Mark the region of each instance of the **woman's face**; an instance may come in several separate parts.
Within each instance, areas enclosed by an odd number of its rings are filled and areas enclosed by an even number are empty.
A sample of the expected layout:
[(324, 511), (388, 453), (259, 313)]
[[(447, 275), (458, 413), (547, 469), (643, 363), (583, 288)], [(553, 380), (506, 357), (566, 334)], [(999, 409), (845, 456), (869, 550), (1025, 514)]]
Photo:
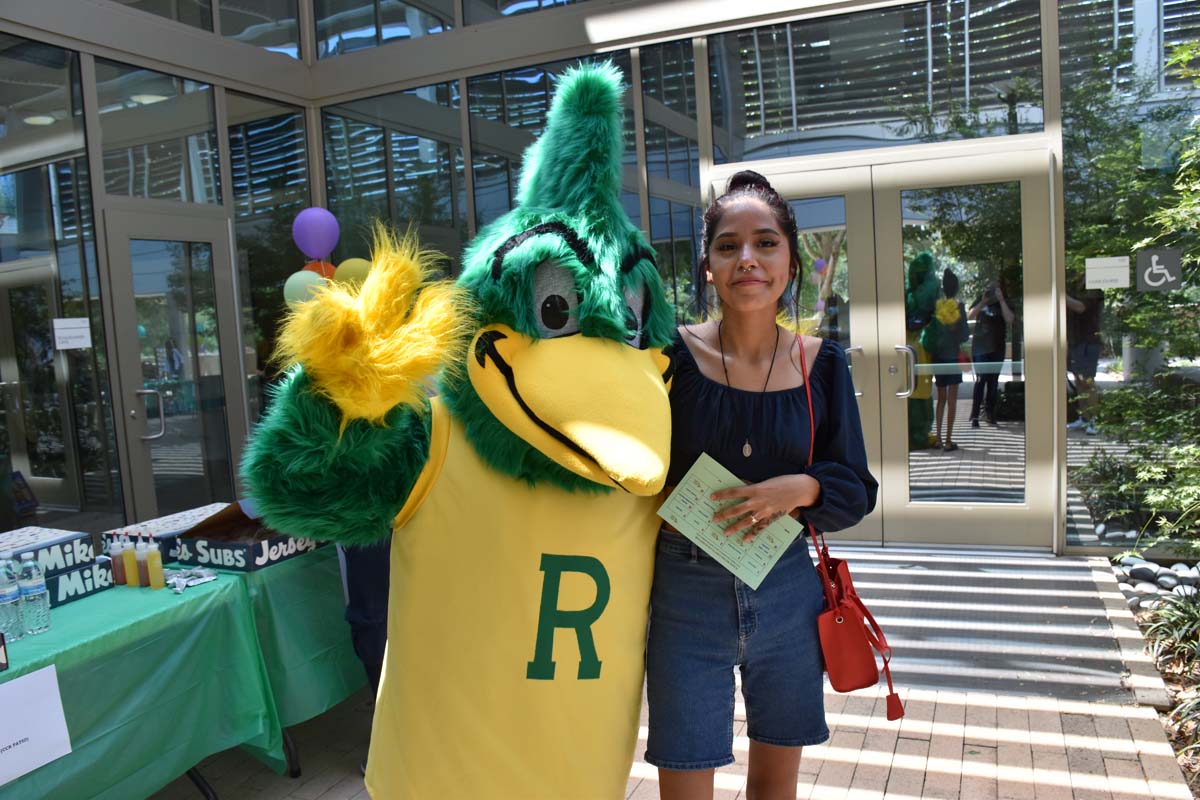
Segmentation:
[(793, 273), (788, 242), (769, 206), (758, 198), (742, 198), (729, 205), (720, 219), (708, 251), (707, 278), (715, 287), (725, 310), (754, 311), (763, 308), (775, 309)]

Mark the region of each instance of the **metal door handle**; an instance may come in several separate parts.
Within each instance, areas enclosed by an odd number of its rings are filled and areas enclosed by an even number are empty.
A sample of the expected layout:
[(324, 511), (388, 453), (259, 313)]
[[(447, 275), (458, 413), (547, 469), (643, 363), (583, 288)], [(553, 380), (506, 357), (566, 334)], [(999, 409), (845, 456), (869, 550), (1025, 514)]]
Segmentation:
[(135, 390), (135, 395), (154, 395), (157, 399), (160, 425), (159, 430), (156, 434), (140, 436), (141, 440), (155, 440), (164, 437), (166, 432), (165, 417), (165, 409), (162, 396), (158, 390), (149, 389)]
[[(864, 352), (862, 346), (853, 346), (845, 349), (845, 352), (849, 366), (853, 369), (853, 362), (850, 356), (853, 353), (863, 354)], [(856, 398), (864, 396), (862, 392), (855, 389), (854, 394)], [(852, 386), (853, 384), (853, 373), (852, 375)]]
[(903, 354), (907, 361), (908, 367), (908, 381), (906, 389), (896, 393), (896, 397), (902, 399), (910, 397), (915, 390), (916, 376), (916, 353), (912, 347), (896, 345), (894, 349), (898, 352)]

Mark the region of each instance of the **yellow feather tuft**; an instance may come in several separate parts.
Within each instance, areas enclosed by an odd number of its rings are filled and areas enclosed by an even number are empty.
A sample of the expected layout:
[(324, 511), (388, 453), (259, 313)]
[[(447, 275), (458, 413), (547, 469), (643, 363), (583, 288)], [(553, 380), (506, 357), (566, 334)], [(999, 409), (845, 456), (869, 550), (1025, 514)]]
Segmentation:
[(958, 303), (954, 298), (944, 298), (937, 300), (935, 308), (935, 316), (942, 324), (948, 326), (956, 324), (960, 318)]
[(411, 233), (399, 239), (382, 224), (375, 225), (372, 266), (362, 286), (330, 284), (290, 313), (279, 337), (275, 358), (282, 363), (301, 363), (319, 391), (330, 398), (343, 413), (343, 425), (356, 418), (378, 423), (399, 403), (420, 408), (426, 396), (426, 382), (441, 370), (461, 368), (465, 348), (473, 331), (473, 307), (466, 292), (450, 281), (433, 280), (442, 254), (421, 248)]

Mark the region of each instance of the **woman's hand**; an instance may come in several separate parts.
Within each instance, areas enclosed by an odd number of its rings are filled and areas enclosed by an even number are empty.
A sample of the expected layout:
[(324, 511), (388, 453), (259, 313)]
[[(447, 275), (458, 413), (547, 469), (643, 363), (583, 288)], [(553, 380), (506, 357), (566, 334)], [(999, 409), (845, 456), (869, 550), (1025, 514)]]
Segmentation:
[(821, 489), (820, 483), (808, 474), (790, 474), (780, 476), (758, 483), (741, 486), (715, 492), (710, 496), (714, 500), (739, 499), (743, 501), (714, 514), (713, 521), (717, 523), (735, 520), (725, 528), (726, 535), (742, 534), (744, 541), (750, 542), (766, 527), (780, 517), (798, 508), (811, 507), (819, 501)]

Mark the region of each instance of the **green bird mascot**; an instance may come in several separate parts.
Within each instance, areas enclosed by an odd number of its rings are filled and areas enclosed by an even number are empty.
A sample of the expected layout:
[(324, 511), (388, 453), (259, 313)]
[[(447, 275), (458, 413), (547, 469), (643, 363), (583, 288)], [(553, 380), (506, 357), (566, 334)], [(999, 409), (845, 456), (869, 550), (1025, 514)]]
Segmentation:
[[(467, 251), (457, 284), (430, 281), (436, 256), (379, 232), (371, 270), (361, 289), (326, 288), (292, 315), (281, 338), (281, 356), (294, 364), (250, 444), (241, 471), (267, 522), (278, 530), (351, 544), (375, 541), (393, 530), (387, 656), (375, 714), (366, 782), (373, 798), (623, 798), (637, 738), (647, 614), (657, 530), (656, 497), (665, 483), (670, 443), (669, 362), (664, 354), (674, 323), (650, 248), (619, 206), (622, 139), (621, 73), (607, 64), (575, 67), (560, 79), (544, 133), (525, 153), (517, 207), (482, 230)], [(425, 391), (437, 375), (437, 397)]]

